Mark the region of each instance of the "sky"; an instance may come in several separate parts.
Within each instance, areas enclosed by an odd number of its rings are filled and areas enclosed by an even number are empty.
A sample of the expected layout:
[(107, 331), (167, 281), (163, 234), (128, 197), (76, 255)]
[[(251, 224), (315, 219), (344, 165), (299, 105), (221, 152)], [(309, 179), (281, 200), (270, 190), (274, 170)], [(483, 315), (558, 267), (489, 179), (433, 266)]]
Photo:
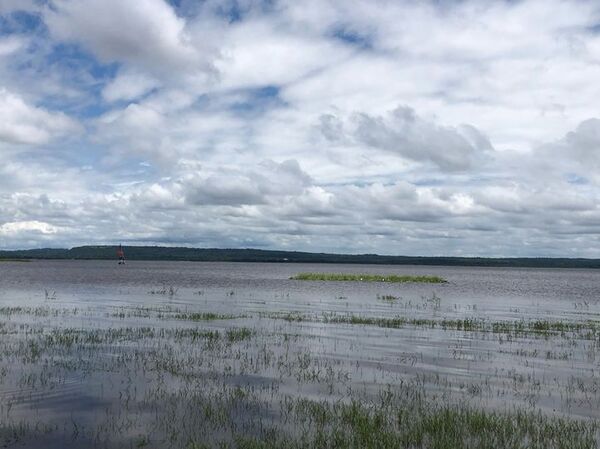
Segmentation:
[(0, 249), (110, 244), (279, 249), (326, 252), (412, 255), (600, 257), (600, 2), (592, 1), (525, 0), (521, 1), (251, 0), (0, 0)]

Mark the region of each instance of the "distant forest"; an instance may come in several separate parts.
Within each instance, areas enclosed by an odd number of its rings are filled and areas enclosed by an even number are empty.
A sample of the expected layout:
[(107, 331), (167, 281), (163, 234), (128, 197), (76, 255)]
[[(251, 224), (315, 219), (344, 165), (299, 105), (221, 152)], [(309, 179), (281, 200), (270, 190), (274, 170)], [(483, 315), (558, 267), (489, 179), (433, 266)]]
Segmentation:
[[(600, 259), (564, 258), (491, 258), (469, 257), (425, 257), (403, 256), (387, 256), (372, 254), (358, 254), (354, 255), (249, 249), (219, 249), (176, 247), (142, 246), (123, 246), (127, 260), (168, 260), (172, 261), (257, 262), (316, 263), (369, 264), (415, 265), (470, 266), (493, 267), (536, 267), (559, 268), (600, 268)], [(8, 251), (0, 251), (0, 259), (75, 259), (82, 260), (89, 259), (104, 260), (117, 259), (117, 246), (82, 246), (69, 249), (39, 249)]]

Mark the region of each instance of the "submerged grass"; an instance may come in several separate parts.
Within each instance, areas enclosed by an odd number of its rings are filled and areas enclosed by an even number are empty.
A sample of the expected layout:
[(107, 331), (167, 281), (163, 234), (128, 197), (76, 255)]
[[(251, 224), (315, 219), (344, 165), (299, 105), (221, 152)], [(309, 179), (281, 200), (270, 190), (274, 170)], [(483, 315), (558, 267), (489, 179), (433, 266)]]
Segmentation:
[(220, 314), (209, 312), (195, 312), (191, 313), (177, 313), (172, 317), (179, 320), (196, 321), (203, 321), (224, 320), (228, 320), (232, 319), (243, 318), (244, 316), (240, 315), (224, 314)]
[(226, 336), (229, 342), (237, 342), (245, 340), (250, 338), (256, 333), (252, 330), (247, 328), (239, 328), (237, 329), (231, 329), (226, 332)]
[[(600, 424), (595, 420), (600, 399), (600, 382), (579, 366), (595, 367), (600, 338), (600, 321), (558, 321), (540, 319), (497, 321), (475, 317), (453, 320), (439, 315), (440, 297), (422, 298), (436, 313), (425, 317), (396, 315), (397, 306), (387, 316), (381, 304), (373, 312), (340, 312), (342, 305), (327, 314), (297, 302), (298, 311), (263, 312), (245, 308), (242, 316), (177, 308), (171, 304), (147, 307), (123, 307), (95, 312), (117, 327), (102, 327), (106, 320), (94, 321), (93, 309), (55, 309), (48, 307), (0, 307), (0, 390), (11, 393), (0, 397), (0, 446), (38, 447), (47, 446), (82, 448), (94, 447), (117, 448), (125, 447), (206, 449), (211, 448), (269, 449), (282, 448), (384, 449), (393, 448), (428, 449), (594, 449), (600, 442)], [(101, 381), (101, 393), (89, 388), (89, 397), (96, 400), (97, 421), (88, 424), (75, 412), (62, 423), (46, 413), (49, 400), (76, 376), (87, 385)], [(480, 377), (452, 376), (429, 367), (446, 362), (470, 370), (474, 363), (490, 364)], [(433, 344), (444, 335), (437, 355), (395, 344), (411, 334), (419, 341), (432, 335)], [(566, 376), (551, 379), (550, 370), (536, 376), (539, 365), (556, 365)], [(375, 332), (357, 327), (414, 328), (403, 334), (392, 331)], [(490, 363), (494, 346), (510, 340), (510, 345), (497, 347), (504, 355)], [(591, 420), (572, 419), (567, 414), (582, 409)], [(508, 336), (542, 336), (536, 342), (511, 340)], [(373, 343), (384, 344), (381, 337), (390, 338), (383, 352), (373, 351)], [(232, 327), (236, 322), (211, 322), (245, 317), (244, 327)], [(476, 352), (470, 342), (486, 340), (485, 351)], [(556, 407), (556, 414), (536, 402), (541, 398)], [(398, 296), (380, 295), (382, 301), (405, 301)], [(340, 323), (339, 333), (329, 331), (327, 323)], [(31, 414), (23, 415), (18, 408), (31, 403)], [(141, 323), (140, 318), (173, 321)], [(32, 315), (28, 323), (15, 315)], [(442, 331), (482, 332), (468, 335)], [(548, 335), (565, 337), (542, 341)]]
[(577, 334), (581, 339), (593, 340), (600, 336), (600, 322), (590, 320), (583, 322), (574, 322), (539, 320), (500, 321), (492, 322), (476, 318), (454, 319), (443, 319), (409, 318), (401, 316), (387, 317), (375, 317), (350, 314), (344, 315), (326, 314), (321, 317), (304, 315), (298, 313), (280, 314), (262, 314), (263, 317), (294, 322), (322, 322), (326, 323), (360, 325), (375, 326), (385, 328), (403, 328), (408, 326), (447, 330), (478, 332), (488, 332), (496, 334), (506, 334), (514, 336), (525, 335), (539, 335), (543, 336)]
[(300, 273), (292, 277), (289, 279), (296, 280), (319, 281), (347, 281), (370, 282), (409, 283), (407, 282), (424, 283), (447, 283), (445, 279), (438, 276), (429, 276), (425, 275), (421, 276), (409, 275), (392, 275), (370, 274), (335, 273), (334, 273)]
[[(0, 340), (0, 360), (8, 371), (19, 368), (21, 373), (15, 384), (26, 399), (31, 391), (50, 392), (74, 374), (111, 376), (110, 381), (120, 381), (116, 405), (106, 411), (106, 419), (80, 435), (78, 417), (71, 418), (74, 435), (65, 435), (72, 447), (94, 447), (93, 441), (105, 441), (105, 448), (128, 447), (234, 448), (249, 449), (301, 448), (374, 449), (402, 448), (421, 449), (546, 449), (594, 449), (600, 440), (598, 422), (550, 416), (535, 409), (512, 408), (494, 411), (461, 400), (461, 396), (439, 396), (428, 392), (425, 377), (403, 380), (391, 385), (379, 381), (375, 395), (351, 386), (352, 375), (360, 376), (363, 368), (350, 357), (352, 367), (322, 356), (306, 341), (306, 335), (293, 342), (276, 327), (240, 328), (203, 329), (201, 324), (185, 327), (130, 326), (106, 329), (29, 327), (23, 324), (8, 323), (22, 338), (13, 335)], [(532, 321), (494, 322), (476, 319), (453, 320), (406, 317), (373, 317), (357, 315), (303, 315), (299, 311), (260, 316), (293, 322), (314, 321), (387, 327), (424, 326), (431, 328), (494, 332), (590, 332), (600, 324), (536, 320)], [(9, 420), (10, 407), (0, 403), (0, 445), (23, 445), (31, 440), (52, 439), (48, 434), (63, 435), (70, 424), (38, 429), (31, 418)], [(529, 383), (535, 385), (536, 379), (527, 380), (515, 371), (514, 380), (508, 387), (522, 393)], [(200, 321), (231, 318), (214, 313), (184, 314), (168, 308), (187, 319), (196, 318)], [(577, 388), (597, 402), (597, 384), (573, 383), (571, 388)], [(438, 376), (436, 385), (440, 388), (463, 388)], [(304, 395), (319, 388), (320, 400), (308, 399)], [(546, 359), (563, 357), (561, 352), (546, 354)], [(140, 414), (139, 410), (152, 410), (151, 417)], [(505, 394), (500, 390), (490, 390), (490, 395)], [(287, 385), (299, 390), (291, 396)], [(567, 384), (564, 393), (574, 395)], [(0, 384), (4, 382), (0, 363)]]
[(491, 449), (495, 448), (510, 449), (596, 449), (598, 423), (548, 417), (541, 414), (517, 410), (511, 413), (491, 412), (460, 406), (428, 406), (418, 403), (401, 403), (389, 404), (383, 403), (369, 404), (354, 400), (349, 403), (331, 403), (300, 399), (291, 404), (290, 414), (293, 421), (310, 429), (295, 437), (291, 437), (282, 432), (272, 431), (267, 438), (237, 438), (235, 447), (242, 449), (307, 448), (321, 449), (330, 448), (347, 449), (372, 448), (384, 449), (391, 448), (456, 449)]

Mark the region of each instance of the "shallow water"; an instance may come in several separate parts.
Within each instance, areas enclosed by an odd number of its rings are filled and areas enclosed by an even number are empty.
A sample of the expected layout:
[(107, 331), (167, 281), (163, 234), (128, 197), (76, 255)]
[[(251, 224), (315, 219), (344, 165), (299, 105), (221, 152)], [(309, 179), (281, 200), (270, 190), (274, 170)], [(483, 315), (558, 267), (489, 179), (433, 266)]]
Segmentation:
[[(600, 271), (587, 270), (295, 264), (151, 262), (132, 261), (122, 267), (111, 261), (37, 261), (0, 263), (0, 444), (39, 447), (40, 437), (46, 447), (108, 447), (131, 446), (182, 447), (200, 431), (211, 441), (226, 438), (232, 433), (254, 435), (264, 426), (279, 423), (286, 398), (367, 401), (385, 389), (409, 385), (432, 400), (503, 411), (519, 408), (583, 420), (600, 418), (599, 335), (588, 330), (513, 333), (489, 331), (491, 324), (539, 321), (574, 323), (600, 322)], [(333, 272), (438, 275), (448, 280), (446, 284), (404, 284), (294, 281), (288, 278), (300, 272)], [(333, 322), (332, 317), (424, 319), (437, 325), (406, 324), (399, 328)], [(472, 319), (485, 324), (478, 330), (444, 328), (439, 322)], [(227, 319), (191, 320), (190, 313), (228, 314)]]

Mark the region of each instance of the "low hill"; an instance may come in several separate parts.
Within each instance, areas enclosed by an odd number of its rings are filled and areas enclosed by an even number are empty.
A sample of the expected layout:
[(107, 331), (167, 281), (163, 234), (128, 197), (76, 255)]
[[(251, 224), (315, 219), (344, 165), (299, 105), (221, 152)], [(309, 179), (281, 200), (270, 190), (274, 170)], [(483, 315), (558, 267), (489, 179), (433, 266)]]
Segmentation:
[[(123, 246), (127, 260), (212, 261), (251, 262), (328, 263), (371, 264), (463, 266), (575, 268), (600, 268), (600, 259), (564, 258), (491, 258), (469, 257), (428, 257), (406, 256), (385, 256), (373, 254), (341, 254), (249, 249), (228, 249), (148, 246)], [(116, 260), (116, 246), (82, 246), (69, 249), (57, 249), (49, 248), (9, 251), (0, 251), (0, 259), (82, 259)]]

